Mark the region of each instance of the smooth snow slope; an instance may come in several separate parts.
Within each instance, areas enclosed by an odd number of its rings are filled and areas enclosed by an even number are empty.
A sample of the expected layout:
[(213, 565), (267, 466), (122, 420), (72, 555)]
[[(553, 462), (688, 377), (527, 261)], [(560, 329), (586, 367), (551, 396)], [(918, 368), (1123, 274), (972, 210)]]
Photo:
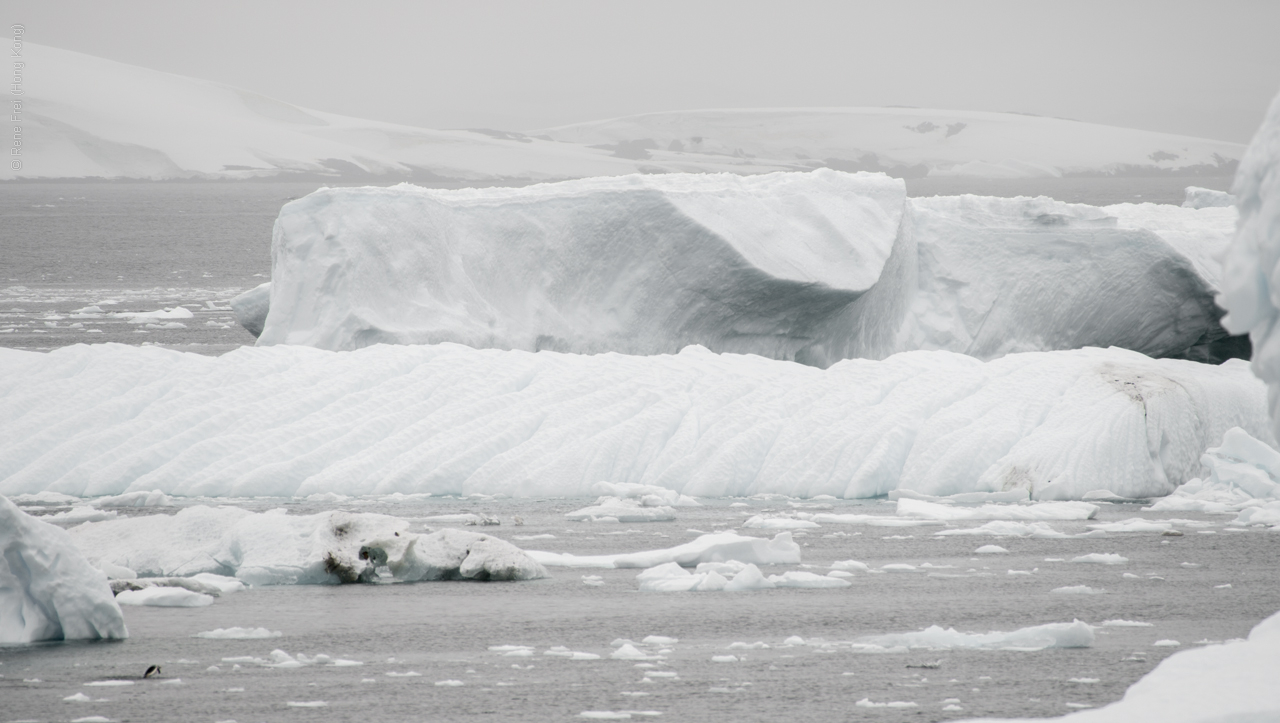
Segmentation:
[(339, 351), (381, 342), (406, 344), (450, 341), (483, 347), (650, 354), (676, 351), (693, 342), (721, 351), (742, 351), (789, 359), (810, 342), (827, 315), (853, 301), (879, 277), (901, 218), (905, 192), (902, 182), (877, 174), (847, 174), (825, 170), (809, 174), (632, 176), (581, 180), (516, 189), (429, 190), (407, 185), (390, 188), (324, 189), (283, 207), (274, 232), (270, 308), (258, 344), (303, 344)]
[(1154, 356), (1216, 361), (1231, 355), (1215, 345), (1226, 337), (1213, 296), (1221, 275), (1216, 256), (1229, 239), (1236, 215), (1233, 208), (1188, 209), (1150, 204), (1099, 208), (1038, 198), (943, 197), (906, 199), (903, 183), (882, 175), (819, 171), (755, 176), (674, 174), (571, 181), (516, 189), (429, 190), (407, 185), (386, 188), (324, 189), (283, 207), (275, 228), (269, 305), (262, 306), (263, 287), (234, 300), (248, 329), (262, 328), (258, 344), (304, 344), (337, 351), (385, 343), (457, 342), (483, 348), (650, 354), (676, 351), (688, 344), (827, 366), (843, 358), (883, 358), (900, 351), (939, 348), (988, 359), (1012, 352), (1118, 345)]
[(1023, 114), (907, 108), (782, 108), (677, 111), (639, 115), (531, 131), (557, 140), (590, 145), (628, 143), (636, 150), (647, 146), (655, 163), (681, 157), (675, 150), (751, 158), (758, 162), (824, 163), (843, 170), (889, 171), (901, 175), (1009, 177), (1059, 176), (1064, 174), (1149, 173), (1196, 170), (1221, 175), (1230, 174), (1229, 160), (1240, 160), (1244, 147), (1239, 144)]
[(439, 131), (342, 116), (304, 108), (222, 84), (160, 72), (69, 51), (27, 42), (23, 104), (24, 168), (15, 172), (6, 162), (0, 170), (0, 179), (71, 177), (143, 178), (249, 178), (297, 174), (358, 177), (372, 175), (481, 181), (508, 178), (525, 180), (625, 174), (644, 169), (675, 171), (774, 170), (764, 166), (746, 167), (740, 159), (710, 157), (679, 159), (666, 165), (615, 157), (608, 151), (502, 133)]
[(1240, 213), (1239, 229), (1224, 259), (1225, 287), (1220, 301), (1229, 312), (1222, 322), (1235, 333), (1249, 333), (1254, 348), (1253, 371), (1268, 384), (1271, 415), (1276, 429), (1280, 431), (1280, 94), (1271, 103), (1265, 120), (1249, 146), (1233, 187)]
[(90, 565), (66, 531), (24, 513), (5, 497), (0, 496), (0, 643), (25, 643), (52, 640), (97, 639), (116, 639), (128, 637), (121, 611), (114, 599), (105, 574)]
[(1260, 383), (1241, 360), (1218, 366), (1151, 358), (1120, 349), (1011, 354), (989, 363), (950, 352), (910, 352), (881, 361), (848, 360), (824, 370), (752, 356), (717, 355), (693, 346), (674, 356), (581, 355), (471, 349), (460, 345), (374, 346), (351, 352), (329, 352), (301, 346), (249, 347), (214, 358), (159, 349), (108, 344), (0, 354), (0, 494), (56, 491), (84, 497), (159, 489), (169, 494), (225, 496), (404, 493), (588, 496), (598, 481), (652, 484), (695, 496), (734, 496), (768, 492), (799, 496), (871, 497), (903, 488), (929, 494), (1028, 489), (1036, 499), (1078, 498), (1100, 488), (1128, 497), (1162, 496), (1196, 475), (1200, 454), (1234, 425), (1273, 446)]

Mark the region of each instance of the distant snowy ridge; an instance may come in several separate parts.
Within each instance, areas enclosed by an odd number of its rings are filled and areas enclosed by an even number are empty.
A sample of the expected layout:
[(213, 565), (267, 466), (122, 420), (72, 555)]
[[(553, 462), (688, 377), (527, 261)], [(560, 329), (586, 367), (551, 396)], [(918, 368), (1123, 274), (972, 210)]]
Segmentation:
[(639, 175), (577, 180), (522, 188), (442, 190), (410, 186), (323, 189), (283, 206), (274, 230), (272, 282), (232, 301), (244, 327), (259, 333), (258, 345), (301, 344), (342, 351), (378, 343), (462, 343), (479, 348), (644, 354), (673, 353), (692, 343), (720, 352), (750, 353), (825, 367), (843, 358), (883, 358), (902, 351), (937, 348), (989, 359), (1011, 352), (1118, 346), (1154, 356), (1216, 361), (1248, 352), (1221, 327), (1214, 295), (1222, 281), (1218, 253), (1235, 229), (1236, 209), (1124, 204), (1102, 208), (1038, 198), (947, 197), (907, 198), (903, 182), (884, 175), (819, 169), (808, 173)]
[(22, 100), (23, 167), (0, 167), (0, 178), (261, 178), (265, 177), (406, 179), (453, 184), (538, 181), (636, 173), (727, 172), (750, 174), (782, 170), (807, 170), (825, 164), (841, 170), (886, 170), (899, 175), (1040, 176), (1068, 173), (1230, 173), (1242, 150), (1241, 145), (1151, 132), (1005, 113), (876, 108), (735, 110), (653, 114), (525, 133), (485, 130), (435, 130), (350, 117), (308, 109), (245, 90), (26, 42), (25, 95)]
[(1236, 425), (1273, 447), (1261, 384), (1240, 360), (1217, 366), (1147, 357), (1120, 348), (1013, 354), (988, 362), (949, 352), (910, 352), (881, 361), (849, 360), (824, 370), (747, 355), (713, 354), (699, 347), (660, 356), (584, 355), (470, 349), (459, 345), (378, 346), (338, 353), (297, 346), (243, 348), (215, 358), (158, 349), (108, 344), (60, 348), (46, 354), (0, 349), (0, 494), (51, 492), (88, 496), (159, 490), (170, 495), (250, 496), (414, 493), (588, 496), (599, 482), (650, 484), (697, 497), (745, 496), (764, 492), (799, 496), (873, 497), (902, 489), (933, 495), (1026, 489), (1034, 499), (1076, 499), (1102, 487), (1131, 499), (1163, 495), (1198, 474), (1200, 454)]
[(684, 153), (717, 154), (767, 164), (789, 163), (804, 167), (826, 166), (847, 171), (884, 171), (899, 177), (948, 176), (1017, 177), (1076, 175), (1141, 175), (1180, 174), (1231, 175), (1245, 148), (1240, 144), (1059, 119), (1010, 113), (886, 107), (882, 108), (781, 108), (672, 111), (575, 124), (529, 132), (568, 142), (614, 148), (616, 153), (660, 163), (680, 158)]

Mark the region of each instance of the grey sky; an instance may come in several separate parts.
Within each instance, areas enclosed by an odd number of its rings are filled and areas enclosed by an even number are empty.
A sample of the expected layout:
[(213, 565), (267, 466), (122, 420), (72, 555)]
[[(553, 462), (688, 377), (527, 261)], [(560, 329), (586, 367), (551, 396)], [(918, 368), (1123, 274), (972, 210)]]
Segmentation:
[(267, 2), (238, 0), (211, 2), (5, 0), (2, 20), (26, 24), (28, 40), (174, 73), (215, 80), (320, 110), (438, 128), (483, 127), (519, 130), (654, 111), (724, 107), (904, 105), (958, 109), (1026, 112), (1247, 143), (1280, 85), (1280, 1), (1242, 1), (899, 2), (615, 1), (355, 2)]

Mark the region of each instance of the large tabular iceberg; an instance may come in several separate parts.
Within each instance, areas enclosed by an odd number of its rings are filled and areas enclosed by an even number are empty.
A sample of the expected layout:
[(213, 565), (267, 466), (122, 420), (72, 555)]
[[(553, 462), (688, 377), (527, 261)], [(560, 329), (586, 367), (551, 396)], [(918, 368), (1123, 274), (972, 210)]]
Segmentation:
[(5, 497), (0, 496), (0, 643), (24, 643), (49, 640), (96, 639), (120, 639), (128, 636), (121, 611), (114, 599), (105, 574), (94, 568), (77, 549), (67, 532), (24, 513)]
[(459, 345), (375, 346), (351, 352), (329, 352), (301, 346), (248, 347), (214, 358), (154, 348), (107, 345), (62, 347), (47, 354), (0, 350), (0, 494), (59, 492), (83, 497), (157, 490), (173, 495), (271, 495), (424, 493), (588, 496), (599, 481), (654, 485), (692, 496), (734, 496), (767, 492), (801, 496), (871, 497), (902, 489), (933, 495), (1024, 490), (1037, 499), (1073, 499), (1102, 488), (1124, 497), (1163, 496), (1198, 473), (1200, 454), (1235, 425), (1272, 446), (1262, 386), (1242, 360), (1215, 366), (1180, 360), (1156, 360), (1118, 348), (1013, 354), (988, 362), (949, 352), (908, 352), (881, 361), (845, 360), (825, 370), (747, 355), (715, 354), (694, 346), (676, 355), (639, 356), (479, 350)]
[(826, 366), (844, 358), (883, 358), (900, 351), (941, 348), (987, 359), (1013, 352), (1117, 345), (1154, 356), (1217, 360), (1243, 354), (1227, 345), (1214, 298), (1220, 274), (1216, 254), (1225, 246), (1236, 218), (1234, 208), (1183, 208), (1145, 204), (1099, 208), (1038, 198), (939, 197), (907, 200), (902, 182), (879, 174), (849, 174), (823, 169), (810, 173), (777, 173), (754, 177), (677, 174), (590, 179), (516, 189), (431, 190), (416, 187), (325, 189), (283, 207), (273, 241), (273, 282), (233, 301), (242, 324), (259, 335), (259, 345), (296, 344), (343, 351), (382, 342), (406, 344), (451, 341), (482, 348), (647, 354), (672, 353), (689, 344)]

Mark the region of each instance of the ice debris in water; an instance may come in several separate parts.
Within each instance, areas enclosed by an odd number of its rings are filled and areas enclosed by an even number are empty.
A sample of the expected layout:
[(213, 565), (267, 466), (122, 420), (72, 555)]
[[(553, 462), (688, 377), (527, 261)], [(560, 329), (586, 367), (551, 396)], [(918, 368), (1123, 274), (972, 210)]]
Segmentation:
[(1010, 632), (963, 633), (951, 628), (945, 629), (936, 625), (919, 632), (861, 637), (855, 642), (864, 649), (869, 646), (881, 648), (974, 649), (1004, 649), (1037, 650), (1053, 647), (1062, 648), (1079, 648), (1092, 646), (1094, 641), (1093, 627), (1078, 620), (1071, 623), (1055, 623), (1024, 628)]
[(254, 628), (232, 627), (230, 628), (217, 628), (213, 630), (197, 633), (192, 637), (210, 639), (263, 639), (283, 636), (281, 631), (273, 631), (262, 627)]

